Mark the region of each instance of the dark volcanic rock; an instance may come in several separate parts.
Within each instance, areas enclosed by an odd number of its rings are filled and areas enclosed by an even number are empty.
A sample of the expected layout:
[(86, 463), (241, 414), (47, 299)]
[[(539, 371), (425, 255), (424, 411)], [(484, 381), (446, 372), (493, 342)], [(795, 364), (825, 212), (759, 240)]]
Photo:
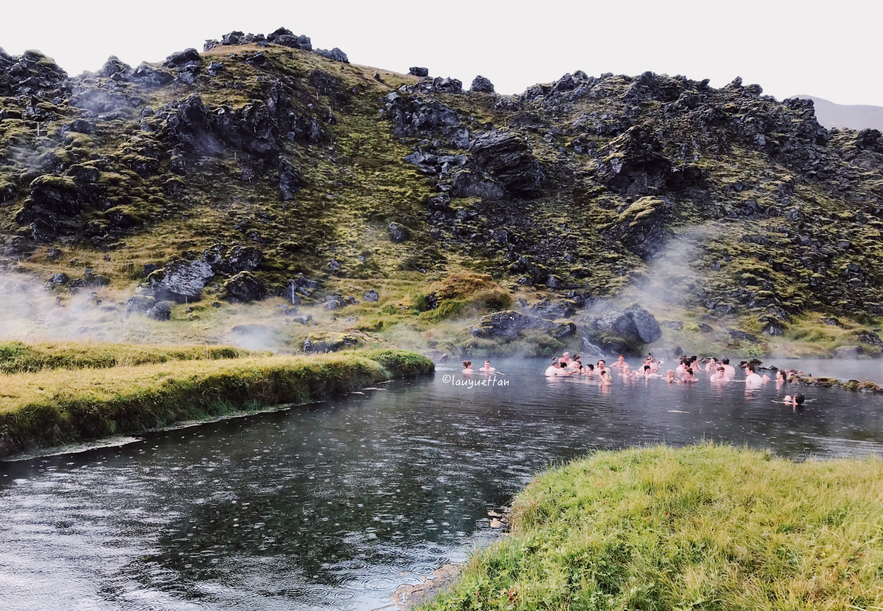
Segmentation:
[(350, 335), (344, 334), (322, 333), (324, 334), (312, 334), (305, 339), (302, 345), (302, 350), (309, 353), (324, 352), (333, 352), (357, 345), (359, 343), (357, 338)]
[(393, 123), (395, 136), (400, 138), (413, 137), (424, 132), (439, 130), (443, 133), (449, 133), (460, 127), (461, 123), (455, 111), (436, 101), (425, 101), (415, 97), (406, 97), (394, 92), (384, 97), (385, 111)]
[(99, 75), (106, 78), (122, 77), (132, 72), (132, 68), (115, 56), (111, 55), (99, 71)]
[(409, 67), (409, 74), (414, 76), (423, 77), (428, 77), (429, 73), (428, 68), (422, 67)]
[(169, 263), (162, 270), (158, 270), (150, 274), (148, 281), (152, 290), (158, 299), (174, 301), (179, 303), (201, 299), (202, 290), (209, 279), (214, 276), (214, 272), (209, 264), (204, 261), (185, 261), (177, 260)]
[(614, 192), (627, 196), (644, 195), (665, 186), (671, 172), (671, 162), (664, 156), (662, 144), (652, 133), (641, 127), (632, 127), (605, 147), (599, 153), (598, 178)]
[(197, 50), (193, 48), (189, 48), (183, 51), (174, 53), (166, 58), (164, 63), (164, 67), (169, 68), (178, 68), (191, 62), (200, 62), (201, 60), (200, 56)]
[(363, 294), (363, 302), (377, 302), (379, 298), (378, 294), (376, 290), (371, 289), (367, 291)]
[(669, 217), (671, 206), (669, 201), (651, 197), (642, 197), (633, 203), (620, 214), (614, 224), (604, 232), (606, 238), (622, 242), (630, 250), (643, 259), (651, 258), (659, 252), (663, 243), (665, 225)]
[(410, 231), (405, 227), (397, 223), (389, 223), (388, 229), (391, 241), (395, 243), (401, 243), (407, 241), (410, 237)]
[(662, 334), (658, 323), (654, 317), (638, 305), (632, 305), (623, 310), (609, 304), (597, 304), (590, 312), (577, 319), (578, 331), (592, 342), (611, 352), (630, 352), (637, 353), (643, 345), (651, 343), (659, 339)]
[(488, 93), (495, 93), (494, 86), (490, 80), (478, 74), (473, 81), (469, 90), (473, 92)]
[(249, 272), (240, 272), (228, 280), (223, 287), (224, 296), (226, 300), (234, 302), (249, 302), (261, 299), (266, 295), (266, 288), (262, 280)]
[(228, 249), (225, 245), (218, 244), (203, 252), (202, 260), (209, 264), (214, 274), (227, 274), (232, 275), (241, 272), (248, 272), (253, 271), (262, 264), (264, 257), (262, 253), (253, 247), (243, 247), (237, 244)]
[(5, 97), (38, 95), (57, 90), (63, 87), (67, 78), (67, 73), (49, 58), (37, 51), (25, 51), (22, 56), (12, 56), (8, 55), (0, 49), (0, 96)]
[(151, 308), (146, 311), (145, 315), (149, 318), (159, 321), (166, 321), (170, 320), (171, 314), (171, 308), (169, 304), (163, 301), (157, 303)]
[(514, 340), (518, 338), (520, 332), (526, 330), (540, 330), (557, 337), (567, 336), (575, 330), (573, 323), (558, 324), (544, 319), (515, 311), (509, 310), (483, 316), (475, 326), (471, 327), (471, 332), (474, 337), (510, 340)]
[(152, 309), (156, 304), (155, 297), (144, 295), (136, 295), (127, 299), (125, 309), (127, 317), (133, 313), (145, 313)]
[(499, 131), (487, 133), (477, 136), (470, 146), (473, 159), (480, 169), (488, 173), (507, 191), (513, 194), (530, 197), (535, 196), (540, 189), (545, 176), (539, 162), (535, 159), (527, 142), (516, 134), (509, 132)]
[(145, 85), (155, 87), (161, 87), (173, 81), (174, 77), (168, 72), (155, 69), (146, 63), (142, 63), (132, 72), (131, 79)]
[(469, 171), (464, 171), (457, 174), (452, 185), (452, 195), (463, 198), (468, 197), (478, 197), (483, 200), (492, 201), (497, 201), (502, 200), (505, 196), (504, 190), (496, 183), (490, 180), (487, 180), (477, 173)]
[(331, 50), (317, 49), (316, 48), (315, 53), (330, 60), (339, 62), (344, 63), (350, 63), (347, 56), (343, 51), (336, 47)]

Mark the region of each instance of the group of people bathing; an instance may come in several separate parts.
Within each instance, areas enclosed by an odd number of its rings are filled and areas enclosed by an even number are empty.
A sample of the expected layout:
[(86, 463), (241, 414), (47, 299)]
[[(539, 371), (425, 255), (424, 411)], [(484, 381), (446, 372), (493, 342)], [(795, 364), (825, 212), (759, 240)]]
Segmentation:
[[(696, 376), (703, 371), (709, 375), (709, 382), (723, 384), (735, 380), (736, 370), (727, 357), (719, 361), (715, 358), (706, 359), (704, 368), (697, 356), (682, 356), (676, 369), (667, 369), (665, 376), (660, 373), (662, 362), (649, 353), (640, 369), (632, 369), (622, 354), (608, 368), (604, 359), (599, 359), (596, 364), (583, 364), (579, 355), (570, 356), (566, 351), (563, 356), (553, 358), (553, 362), (545, 371), (546, 377), (571, 376), (585, 376), (589, 378), (597, 377), (602, 385), (610, 385), (612, 378), (610, 369), (617, 369), (624, 380), (663, 378), (670, 384), (692, 384), (698, 381)], [(772, 380), (768, 375), (759, 376), (753, 363), (743, 361), (740, 365), (744, 370), (746, 376), (744, 382), (748, 388), (757, 388)], [(804, 394), (798, 393), (793, 396), (787, 394), (784, 399), (785, 404), (802, 405), (805, 400)], [(776, 370), (776, 385), (780, 386), (788, 383), (790, 371), (786, 370)]]

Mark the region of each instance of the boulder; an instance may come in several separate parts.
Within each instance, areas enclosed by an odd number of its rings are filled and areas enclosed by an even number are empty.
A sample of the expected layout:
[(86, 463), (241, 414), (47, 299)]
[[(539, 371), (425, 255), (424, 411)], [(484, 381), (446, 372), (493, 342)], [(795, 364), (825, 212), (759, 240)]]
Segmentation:
[(139, 313), (143, 314), (154, 308), (156, 302), (154, 297), (145, 295), (136, 295), (127, 299), (125, 309), (126, 317), (134, 313)]
[(389, 224), (388, 229), (390, 240), (394, 243), (401, 243), (410, 239), (410, 231), (406, 227), (394, 222)]
[(198, 51), (193, 48), (189, 48), (183, 51), (174, 53), (167, 57), (163, 65), (167, 68), (179, 68), (191, 62), (202, 62)]
[(643, 346), (659, 339), (662, 334), (659, 324), (651, 314), (636, 304), (622, 309), (611, 304), (602, 302), (594, 306), (590, 312), (580, 317), (577, 321), (579, 332), (593, 343), (612, 353), (621, 353), (626, 352), (638, 354)]
[(244, 247), (237, 244), (230, 248), (221, 244), (217, 244), (202, 253), (201, 260), (209, 264), (214, 274), (224, 274), (233, 275), (243, 272), (250, 272), (255, 270), (263, 263), (264, 255), (254, 247)]
[(103, 77), (108, 78), (115, 78), (117, 75), (122, 76), (132, 72), (132, 68), (115, 56), (111, 55), (99, 71), (98, 74)]
[(327, 59), (343, 63), (350, 63), (347, 56), (343, 51), (336, 47), (329, 51), (322, 49), (317, 49), (313, 52)]
[(171, 306), (166, 302), (162, 301), (157, 303), (151, 308), (146, 311), (145, 314), (148, 318), (159, 321), (166, 321), (170, 320), (171, 314)]
[(406, 97), (394, 92), (384, 98), (384, 103), (385, 112), (392, 122), (394, 127), (394, 135), (399, 138), (412, 137), (437, 130), (443, 133), (455, 133), (461, 124), (459, 117), (455, 111), (434, 100), (426, 101), (416, 97)]
[(352, 335), (333, 333), (310, 334), (304, 341), (302, 345), (302, 350), (307, 353), (326, 352), (334, 352), (357, 345), (359, 342), (357, 338)]
[[(453, 180), (451, 194), (455, 197), (465, 198), (470, 197), (478, 197), (485, 201), (498, 201), (504, 199), (505, 195), (505, 191), (495, 182), (484, 178), (478, 173), (467, 170), (458, 173)], [(449, 203), (449, 196), (446, 201)]]
[(511, 310), (484, 315), (475, 326), (471, 327), (470, 332), (474, 337), (492, 339), (499, 339), (509, 341), (517, 339), (522, 331), (529, 330), (539, 330), (558, 337), (566, 336), (576, 330), (575, 325), (571, 331), (572, 323), (559, 324), (537, 317)]
[(142, 63), (132, 72), (131, 79), (143, 85), (154, 87), (161, 87), (173, 81), (174, 77), (169, 73), (165, 71), (155, 69), (147, 63)]
[(422, 67), (409, 67), (409, 74), (414, 76), (423, 77), (428, 77), (429, 73), (428, 68)]
[(223, 286), (224, 298), (228, 301), (245, 303), (261, 299), (266, 295), (266, 287), (261, 279), (249, 272), (240, 272), (228, 280)]
[(363, 294), (363, 302), (377, 302), (379, 298), (378, 294), (376, 290), (370, 289)]
[(299, 175), (291, 164), (287, 162), (283, 162), (281, 169), (280, 176), (279, 187), (282, 194), (282, 201), (291, 201), (297, 193), (301, 190), (302, 184)]
[(470, 88), (470, 92), (489, 93), (495, 93), (494, 86), (490, 80), (478, 74), (473, 81)]
[(187, 261), (177, 260), (169, 263), (161, 270), (155, 271), (148, 276), (149, 285), (158, 299), (173, 301), (178, 303), (201, 299), (202, 291), (209, 279), (215, 275), (210, 265), (204, 261)]
[(504, 131), (496, 131), (482, 134), (476, 137), (469, 147), (474, 161), (481, 170), (490, 174), (501, 187), (510, 193), (522, 196), (535, 196), (540, 189), (545, 176), (540, 164), (535, 158), (527, 142), (515, 133)]

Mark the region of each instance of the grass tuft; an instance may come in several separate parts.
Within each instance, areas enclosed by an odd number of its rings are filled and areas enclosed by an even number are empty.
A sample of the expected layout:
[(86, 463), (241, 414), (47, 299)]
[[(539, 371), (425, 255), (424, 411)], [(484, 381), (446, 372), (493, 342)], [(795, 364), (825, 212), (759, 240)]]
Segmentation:
[(513, 507), (514, 534), (510, 538), (471, 557), (457, 585), (426, 606), (424, 610), (507, 609), (720, 609), (873, 609), (883, 605), (883, 462), (879, 459), (795, 463), (772, 458), (769, 453), (710, 445), (674, 449), (665, 447), (599, 453), (539, 476), (516, 498)]

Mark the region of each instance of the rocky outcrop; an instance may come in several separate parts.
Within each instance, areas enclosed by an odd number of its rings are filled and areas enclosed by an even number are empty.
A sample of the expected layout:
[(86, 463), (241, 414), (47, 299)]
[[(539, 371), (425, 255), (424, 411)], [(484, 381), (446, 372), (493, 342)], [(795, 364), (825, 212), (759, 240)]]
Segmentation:
[(463, 92), (461, 81), (447, 77), (438, 77), (432, 78), (424, 77), (417, 83), (413, 85), (405, 85), (399, 90), (405, 93), (419, 93), (426, 94), (441, 93), (458, 94)]
[(671, 172), (671, 164), (664, 155), (662, 145), (654, 135), (642, 127), (632, 127), (605, 147), (599, 151), (598, 178), (613, 191), (624, 196), (641, 196), (664, 187)]
[(331, 50), (317, 49), (314, 52), (319, 55), (328, 59), (339, 62), (344, 63), (350, 63), (347, 55), (343, 51), (336, 47)]
[(389, 223), (388, 229), (390, 240), (394, 243), (401, 243), (410, 239), (411, 233), (408, 228), (398, 223)]
[(662, 334), (659, 324), (651, 314), (636, 304), (621, 309), (609, 303), (598, 303), (593, 306), (591, 310), (577, 319), (577, 329), (580, 334), (610, 353), (622, 353), (639, 354), (644, 345), (657, 341)]
[(484, 316), (470, 330), (471, 334), (477, 338), (492, 339), (510, 341), (518, 339), (521, 333), (528, 330), (538, 330), (557, 338), (562, 338), (570, 336), (577, 330), (573, 323), (556, 323), (537, 317), (511, 310), (507, 310)]
[(408, 138), (435, 131), (439, 131), (443, 134), (450, 134), (462, 125), (455, 111), (434, 100), (426, 101), (418, 97), (403, 96), (398, 93), (394, 92), (384, 97), (384, 104), (385, 112), (392, 122), (394, 127), (394, 135), (399, 138)]
[(470, 92), (485, 93), (491, 94), (496, 92), (493, 83), (485, 77), (478, 75), (473, 81), (470, 88)]
[(26, 51), (20, 56), (10, 56), (0, 47), (0, 96), (4, 97), (40, 95), (44, 96), (63, 89), (68, 75), (55, 62), (38, 51)]
[(355, 346), (359, 344), (358, 338), (352, 335), (347, 334), (325, 333), (319, 333), (315, 334), (310, 334), (303, 342), (301, 348), (304, 352), (310, 353), (329, 352), (334, 352)]
[(213, 274), (220, 274), (233, 275), (242, 272), (251, 272), (258, 268), (264, 260), (264, 255), (254, 247), (248, 246), (244, 247), (237, 244), (230, 247), (221, 244), (217, 244), (210, 249), (203, 252), (201, 259), (211, 267)]
[(529, 197), (536, 196), (542, 185), (545, 175), (539, 163), (535, 158), (527, 142), (515, 133), (503, 131), (483, 133), (476, 137), (470, 146), (470, 152), (475, 163), (481, 170), (490, 174), (503, 189), (514, 195)]
[(224, 283), (223, 288), (224, 298), (228, 301), (236, 303), (246, 303), (262, 299), (267, 293), (264, 283), (260, 278), (249, 272), (245, 271), (238, 273)]
[(643, 259), (651, 258), (658, 253), (662, 246), (665, 227), (670, 215), (671, 205), (667, 200), (650, 197), (642, 197), (630, 205), (619, 214), (614, 224), (603, 233), (609, 239), (619, 241), (629, 249)]
[(177, 260), (169, 263), (162, 269), (151, 273), (148, 277), (148, 284), (157, 300), (165, 300), (180, 303), (202, 299), (202, 291), (208, 280), (215, 275), (210, 265), (204, 261), (187, 261)]

